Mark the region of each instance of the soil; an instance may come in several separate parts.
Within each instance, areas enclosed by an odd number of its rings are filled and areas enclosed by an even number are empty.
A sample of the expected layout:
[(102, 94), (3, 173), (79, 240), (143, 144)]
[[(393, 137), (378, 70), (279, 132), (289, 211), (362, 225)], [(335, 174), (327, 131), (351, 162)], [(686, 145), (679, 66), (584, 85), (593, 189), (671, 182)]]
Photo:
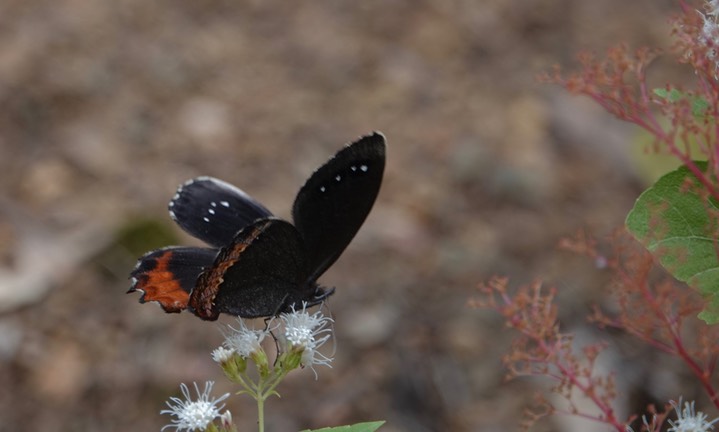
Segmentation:
[[(175, 1), (5, 0), (0, 6), (0, 378), (0, 432), (157, 430), (170, 421), (158, 413), (182, 383), (216, 381), (214, 394), (236, 391), (209, 356), (223, 340), (219, 327), (186, 313), (168, 314), (127, 294), (129, 273), (140, 253), (169, 243), (200, 245), (173, 225), (165, 209), (179, 183), (205, 174), (236, 184), (281, 217), (289, 218), (293, 197), (310, 173), (345, 143), (376, 129), (388, 138), (387, 166), (381, 192), (372, 213), (351, 245), (319, 282), (337, 288), (327, 307), (335, 321), (333, 366), (293, 372), (279, 388), (282, 397), (267, 402), (267, 431), (293, 431), (384, 418), (383, 431), (518, 431), (522, 412), (547, 382), (525, 379), (506, 382), (501, 360), (513, 337), (496, 312), (468, 307), (479, 283), (494, 275), (508, 275), (514, 286), (539, 278), (558, 288), (562, 325), (584, 343), (608, 337), (585, 322), (591, 305), (606, 300), (607, 274), (585, 259), (557, 249), (559, 239), (585, 229), (601, 237), (619, 226), (646, 184), (630, 151), (638, 130), (608, 116), (590, 102), (535, 79), (556, 64), (571, 70), (580, 49), (602, 52), (614, 44), (670, 48), (669, 15), (679, 12), (678, 2), (653, 0), (393, 1), (288, 2), (211, 0)], [(622, 371), (623, 413), (644, 403), (697, 395), (674, 364), (650, 350), (624, 346), (623, 361), (608, 368)], [(247, 396), (232, 396), (226, 403), (241, 431), (255, 430), (256, 408)], [(651, 70), (658, 81), (691, 79), (667, 54)], [(538, 424), (534, 430), (582, 430), (553, 417)], [(675, 384), (645, 388), (659, 377)]]

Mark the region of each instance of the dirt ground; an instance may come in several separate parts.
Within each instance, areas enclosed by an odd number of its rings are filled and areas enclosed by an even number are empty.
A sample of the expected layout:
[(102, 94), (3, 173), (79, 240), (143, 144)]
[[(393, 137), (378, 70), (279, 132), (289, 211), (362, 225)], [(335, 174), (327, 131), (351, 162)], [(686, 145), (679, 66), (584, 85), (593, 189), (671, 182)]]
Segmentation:
[[(268, 407), (268, 431), (290, 431), (383, 418), (389, 423), (381, 431), (516, 431), (523, 409), (545, 384), (536, 380), (505, 381), (500, 359), (512, 336), (495, 313), (466, 307), (478, 283), (497, 273), (510, 276), (514, 285), (539, 277), (559, 288), (563, 325), (590, 341), (603, 336), (585, 324), (590, 305), (605, 299), (606, 275), (581, 258), (556, 249), (558, 239), (585, 228), (601, 235), (620, 225), (644, 184), (628, 149), (637, 131), (559, 88), (536, 83), (535, 76), (555, 64), (570, 66), (580, 48), (601, 52), (618, 42), (668, 48), (671, 42), (666, 19), (679, 8), (675, 1), (639, 0), (334, 1), (296, 2), (209, 0), (181, 1), (4, 0), (0, 5), (0, 391), (0, 432), (157, 430), (169, 421), (158, 413), (182, 382), (216, 380), (215, 394), (233, 390), (209, 355), (223, 341), (217, 326), (187, 314), (167, 315), (154, 305), (137, 304), (138, 295), (126, 295), (128, 273), (142, 252), (167, 244), (200, 244), (174, 226), (165, 209), (178, 184), (197, 175), (211, 175), (240, 186), (278, 215), (288, 218), (293, 198), (308, 175), (343, 144), (375, 129), (388, 136), (387, 169), (378, 201), (356, 239), (320, 282), (338, 289), (328, 305), (335, 320), (335, 358), (331, 367), (292, 373)], [(696, 396), (696, 389), (682, 386), (681, 373), (651, 351), (624, 346), (622, 369), (622, 411), (651, 401)], [(241, 431), (255, 431), (256, 411), (249, 397), (236, 396), (227, 402)], [(687, 73), (660, 58), (654, 68), (658, 82)], [(535, 430), (580, 430), (555, 418), (540, 423)], [(647, 388), (657, 375), (671, 384)]]

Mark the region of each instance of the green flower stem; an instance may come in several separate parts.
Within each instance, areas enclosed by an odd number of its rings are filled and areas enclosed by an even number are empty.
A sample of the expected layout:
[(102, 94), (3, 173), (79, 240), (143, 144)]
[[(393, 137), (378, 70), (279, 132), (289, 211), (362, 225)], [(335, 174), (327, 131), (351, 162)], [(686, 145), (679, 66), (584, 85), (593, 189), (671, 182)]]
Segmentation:
[(275, 389), (289, 372), (281, 369), (276, 373), (274, 369), (267, 379), (259, 378), (257, 384), (247, 385), (245, 379), (251, 382), (250, 378), (246, 374), (243, 380), (243, 386), (247, 389), (238, 393), (248, 393), (257, 401), (258, 413), (258, 432), (264, 432), (264, 405), (266, 399), (273, 395), (279, 396)]
[(264, 398), (258, 398), (257, 400), (258, 412), (258, 432), (264, 432)]
[(241, 373), (237, 374), (226, 374), (231, 381), (235, 383), (240, 384), (242, 387), (247, 388), (249, 387), (247, 376), (245, 373)]

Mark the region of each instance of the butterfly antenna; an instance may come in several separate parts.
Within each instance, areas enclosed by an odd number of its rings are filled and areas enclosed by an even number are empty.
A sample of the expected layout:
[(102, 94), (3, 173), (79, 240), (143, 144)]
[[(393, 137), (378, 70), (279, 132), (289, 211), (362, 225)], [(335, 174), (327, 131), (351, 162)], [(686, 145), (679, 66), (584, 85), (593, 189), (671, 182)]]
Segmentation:
[(277, 327), (273, 328), (272, 325), (273, 320), (277, 317), (277, 314), (269, 317), (264, 318), (265, 328), (264, 330), (272, 336), (275, 346), (275, 359), (273, 363), (273, 367), (277, 365), (277, 361), (279, 357), (279, 351), (280, 349), (279, 345), (279, 341), (273, 330)]
[(327, 298), (321, 303), (321, 308), (326, 309), (327, 313), (326, 314), (330, 319), (330, 325), (332, 337), (332, 348), (330, 358), (334, 358), (337, 350), (337, 340), (335, 336), (336, 332), (334, 321), (329, 303), (329, 298)]
[(271, 316), (269, 316), (264, 319), (265, 323), (265, 329), (272, 337), (274, 341), (275, 345), (275, 351), (277, 354), (273, 363), (273, 366), (276, 366), (277, 361), (279, 357), (280, 348), (278, 338), (274, 333), (272, 328), (270, 327), (273, 320), (279, 316), (281, 312), (280, 311), (286, 308), (286, 301), (290, 294), (286, 294), (282, 301), (278, 305)]
[(272, 315), (274, 316), (266, 317), (265, 317), (263, 321), (264, 321), (265, 325), (264, 331), (270, 332), (271, 334), (270, 324), (271, 326), (272, 320), (278, 315)]

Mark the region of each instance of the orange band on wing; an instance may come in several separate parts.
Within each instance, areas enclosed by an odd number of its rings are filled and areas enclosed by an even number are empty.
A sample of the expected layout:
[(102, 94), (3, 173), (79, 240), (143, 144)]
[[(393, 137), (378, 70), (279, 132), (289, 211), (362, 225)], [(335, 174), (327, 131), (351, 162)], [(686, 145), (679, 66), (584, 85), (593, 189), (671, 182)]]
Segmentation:
[(157, 301), (166, 312), (180, 312), (188, 307), (189, 295), (186, 291), (182, 289), (180, 282), (169, 268), (169, 264), (172, 258), (173, 254), (172, 250), (168, 250), (152, 260), (156, 261), (153, 268), (135, 275), (136, 282), (133, 286), (132, 290), (139, 290), (144, 293), (141, 299), (142, 302)]

